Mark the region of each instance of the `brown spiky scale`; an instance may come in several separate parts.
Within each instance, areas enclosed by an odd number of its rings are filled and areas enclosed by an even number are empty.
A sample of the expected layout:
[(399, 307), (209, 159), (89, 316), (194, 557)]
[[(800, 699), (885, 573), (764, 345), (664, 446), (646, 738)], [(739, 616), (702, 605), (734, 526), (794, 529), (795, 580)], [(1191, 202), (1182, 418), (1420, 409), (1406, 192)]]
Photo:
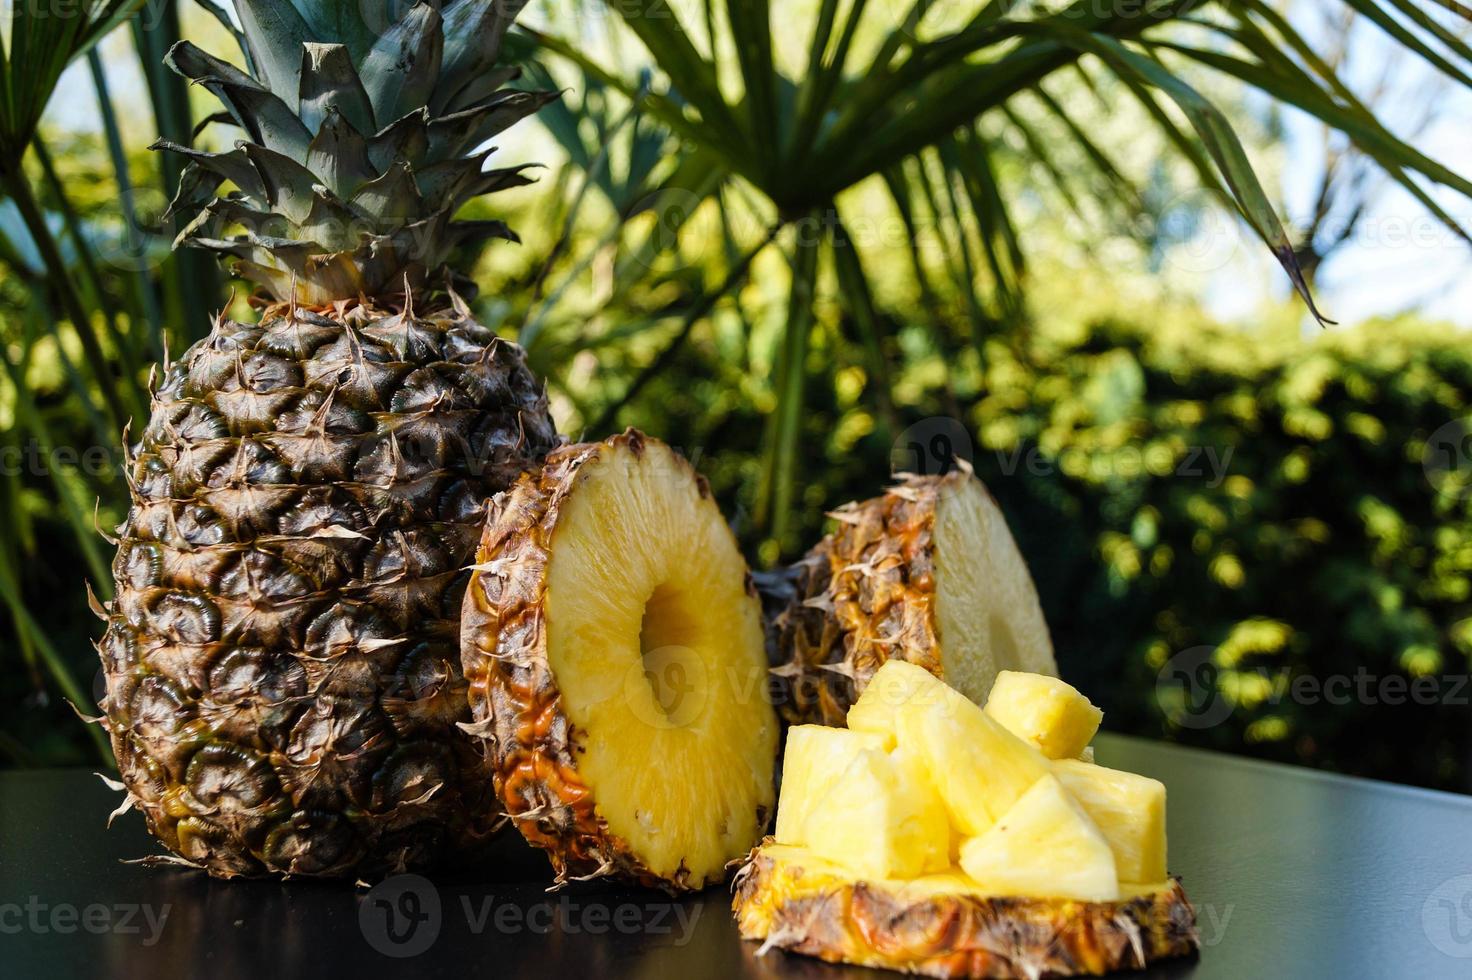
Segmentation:
[[(580, 483), (580, 471), (606, 453), (629, 452), (640, 458), (647, 452), (646, 436), (632, 429), (602, 442), (564, 446), (550, 454), (541, 470), (525, 474), (512, 489), (492, 501), (464, 606), (462, 652), (475, 723), (461, 728), (481, 740), (497, 793), (510, 818), (527, 840), (548, 853), (559, 885), (604, 876), (680, 894), (709, 884), (693, 878), (684, 864), (670, 877), (651, 871), (627, 841), (614, 834), (600, 814), (594, 792), (578, 772), (583, 732), (578, 731), (564, 712), (560, 690), (548, 656), (547, 586), (553, 536), (565, 505)], [(704, 480), (677, 456), (704, 496), (709, 492)], [(765, 827), (767, 814), (758, 812), (757, 825)]]
[(459, 606), (486, 501), (558, 443), (543, 393), (514, 345), (505, 344), (451, 302), (430, 310), (421, 294), (412, 313), (401, 297), (312, 309), (295, 303), (268, 305), (258, 325), (219, 319), (212, 333), (171, 366), (154, 396), (151, 418), (127, 464), (132, 503), (114, 565), (117, 590), (100, 650), (108, 683), (104, 707), (123, 780), (156, 836), (177, 855), (220, 876), (281, 874), (370, 877), (425, 863), (478, 842), (500, 818), (477, 752), (456, 727), (470, 719), (458, 651)]
[(899, 658), (944, 677), (935, 600), (937, 512), (942, 498), (971, 481), (987, 492), (964, 460), (943, 476), (900, 475), (897, 483), (879, 497), (844, 505), (830, 514), (836, 526), (797, 563), (757, 577), (768, 625), (768, 656), (778, 689), (775, 699), (784, 723), (844, 726), (848, 708), (857, 700), (875, 671), (888, 659)]
[(1199, 947), (1195, 911), (1176, 878), (1157, 891), (1109, 902), (906, 891), (902, 885), (868, 883), (773, 856), (758, 847), (735, 878), (732, 908), (743, 939), (762, 941), (761, 951), (777, 948), (826, 960), (938, 977), (1025, 978), (1096, 975), (1141, 968), (1165, 958), (1189, 955)]

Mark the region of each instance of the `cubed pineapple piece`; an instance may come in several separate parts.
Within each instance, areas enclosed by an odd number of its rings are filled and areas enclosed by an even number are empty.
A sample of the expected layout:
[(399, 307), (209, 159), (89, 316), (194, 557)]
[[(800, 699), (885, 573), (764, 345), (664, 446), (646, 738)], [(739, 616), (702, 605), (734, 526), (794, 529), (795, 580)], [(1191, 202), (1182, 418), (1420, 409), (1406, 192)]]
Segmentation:
[(1103, 834), (1113, 851), (1120, 881), (1152, 883), (1165, 880), (1167, 870), (1166, 789), (1160, 781), (1136, 774), (1111, 769), (1075, 760), (1058, 760), (1053, 763), (1053, 771), (1063, 785), (1080, 803)]
[(981, 835), (963, 842), (959, 860), (963, 870), (992, 894), (1111, 902), (1120, 896), (1114, 856), (1103, 834), (1055, 775), (1047, 775), (1039, 779), (994, 826)]
[(900, 748), (889, 754), (878, 748), (862, 749), (807, 815), (802, 834), (809, 849), (817, 855), (848, 867), (862, 877), (872, 879), (908, 879), (947, 869), (950, 863), (948, 822), (945, 809), (921, 764)]
[(801, 846), (806, 844), (803, 828), (810, 811), (824, 803), (837, 779), (862, 752), (871, 749), (885, 751), (888, 747), (884, 736), (819, 725), (802, 725), (789, 728), (783, 761), (781, 790), (778, 805), (775, 836), (779, 843)]
[(898, 747), (913, 752), (923, 760), (931, 780), (944, 801), (953, 826), (964, 836), (975, 836), (989, 829), (1036, 781), (1049, 773), (1047, 760), (1035, 748), (1010, 733), (959, 692), (944, 687), (939, 698), (904, 704), (895, 717)]
[(849, 729), (882, 734), (892, 748), (895, 743), (895, 721), (899, 710), (903, 705), (914, 702), (937, 704), (944, 700), (948, 687), (925, 668), (897, 659), (887, 661), (873, 674), (859, 699), (848, 711), (847, 724)]
[(1044, 755), (1051, 759), (1077, 758), (1094, 736), (1102, 719), (1102, 712), (1072, 686), (1057, 678), (1040, 674), (1004, 671), (998, 674), (984, 709), (994, 719), (1013, 733), (1037, 746)]

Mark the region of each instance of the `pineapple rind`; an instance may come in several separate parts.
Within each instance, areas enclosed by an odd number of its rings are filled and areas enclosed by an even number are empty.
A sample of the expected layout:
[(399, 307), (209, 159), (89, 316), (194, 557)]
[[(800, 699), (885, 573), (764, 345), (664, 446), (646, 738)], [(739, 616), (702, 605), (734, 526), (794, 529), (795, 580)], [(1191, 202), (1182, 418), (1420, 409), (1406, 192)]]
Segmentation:
[(991, 896), (953, 871), (908, 882), (867, 882), (800, 849), (767, 843), (750, 854), (734, 885), (733, 909), (742, 938), (826, 960), (940, 977), (1027, 977), (1101, 974), (1143, 967), (1160, 959), (1191, 954), (1199, 945), (1193, 908), (1177, 880), (1128, 891), (1118, 901), (1102, 902)]
[[(937, 608), (938, 532), (940, 507), (950, 494), (988, 493), (966, 465), (943, 476), (907, 476), (880, 497), (843, 506), (834, 513), (838, 527), (792, 566), (759, 579), (768, 615), (768, 658), (781, 687), (777, 703), (784, 722), (844, 726), (847, 713), (883, 662), (894, 658), (915, 664), (945, 680), (954, 672), (972, 692), (985, 690), (996, 667), (1014, 666), (1056, 674), (1052, 648), (1032, 581), (998, 512), (989, 541), (974, 543), (988, 549), (991, 561), (1006, 561), (1013, 606), (997, 611), (1009, 619), (1006, 631), (1025, 643), (1017, 662), (978, 666), (969, 663), (970, 646), (963, 641), (948, 666)], [(964, 618), (965, 602), (957, 605), (958, 622)]]
[(102, 704), (123, 783), (155, 836), (179, 856), (219, 877), (282, 875), (368, 878), (429, 865), (484, 840), (501, 817), (479, 755), (455, 727), (470, 720), (457, 644), (463, 568), (473, 557), (486, 501), (558, 443), (544, 394), (517, 349), (474, 321), (461, 301), (435, 307), (398, 297), (315, 310), (288, 304), (265, 307), (257, 325), (218, 319), (211, 333), (167, 369), (153, 399), (151, 417), (126, 462), (132, 501), (113, 566), (117, 590), (99, 647), (107, 688)]

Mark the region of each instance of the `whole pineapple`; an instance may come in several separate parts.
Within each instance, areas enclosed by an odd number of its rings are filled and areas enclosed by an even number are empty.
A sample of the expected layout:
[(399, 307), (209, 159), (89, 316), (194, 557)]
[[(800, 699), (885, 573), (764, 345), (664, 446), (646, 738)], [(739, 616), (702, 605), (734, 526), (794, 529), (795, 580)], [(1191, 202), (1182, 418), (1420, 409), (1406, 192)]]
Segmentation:
[(521, 3), (483, 0), (416, 3), (391, 25), (367, 24), (360, 0), (236, 0), (251, 75), (182, 42), (168, 55), (171, 68), (217, 94), (247, 137), (222, 154), (166, 145), (190, 158), (173, 211), (190, 219), (180, 241), (235, 258), (237, 272), (258, 284), (259, 324), (218, 319), (211, 334), (164, 371), (148, 424), (128, 462), (132, 501), (114, 566), (117, 588), (100, 651), (106, 674), (105, 719), (129, 797), (156, 836), (182, 859), (222, 876), (270, 873), (367, 876), (423, 864), (489, 834), (499, 812), (478, 755), (456, 726), (470, 719), (458, 650), (460, 605), (486, 502), (558, 443), (543, 391), (524, 364), (523, 353), (473, 320), (445, 263), (453, 247), (487, 236), (513, 238), (502, 223), (452, 220), (471, 197), (526, 182), (519, 169), (487, 170), (481, 144), (554, 96), (498, 89), (516, 73), (492, 67), (500, 41)]

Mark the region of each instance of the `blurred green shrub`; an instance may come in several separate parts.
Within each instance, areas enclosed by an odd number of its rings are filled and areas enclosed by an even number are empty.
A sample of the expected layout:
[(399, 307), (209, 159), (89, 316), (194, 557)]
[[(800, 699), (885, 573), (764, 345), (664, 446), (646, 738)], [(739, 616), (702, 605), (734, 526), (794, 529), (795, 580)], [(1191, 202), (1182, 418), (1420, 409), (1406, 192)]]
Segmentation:
[[(1459, 333), (1411, 323), (1382, 322), (1310, 338), (1179, 325), (1112, 322), (1074, 336), (992, 341), (940, 373), (919, 335), (899, 330), (901, 424), (923, 433), (958, 413), (974, 437), (975, 467), (1002, 502), (1036, 577), (1065, 674), (1105, 708), (1112, 729), (1373, 777), (1468, 791), (1472, 640), (1472, 445), (1459, 421), (1472, 413), (1472, 353)], [(753, 548), (759, 540), (743, 522), (759, 449), (760, 419), (721, 371), (732, 362), (719, 328), (624, 413), (624, 420), (661, 434), (694, 454)], [(807, 543), (820, 533), (823, 509), (876, 492), (903, 437), (882, 432), (865, 407), (863, 370), (836, 341), (811, 356), (838, 360), (835, 385), (808, 391), (800, 522)]]

